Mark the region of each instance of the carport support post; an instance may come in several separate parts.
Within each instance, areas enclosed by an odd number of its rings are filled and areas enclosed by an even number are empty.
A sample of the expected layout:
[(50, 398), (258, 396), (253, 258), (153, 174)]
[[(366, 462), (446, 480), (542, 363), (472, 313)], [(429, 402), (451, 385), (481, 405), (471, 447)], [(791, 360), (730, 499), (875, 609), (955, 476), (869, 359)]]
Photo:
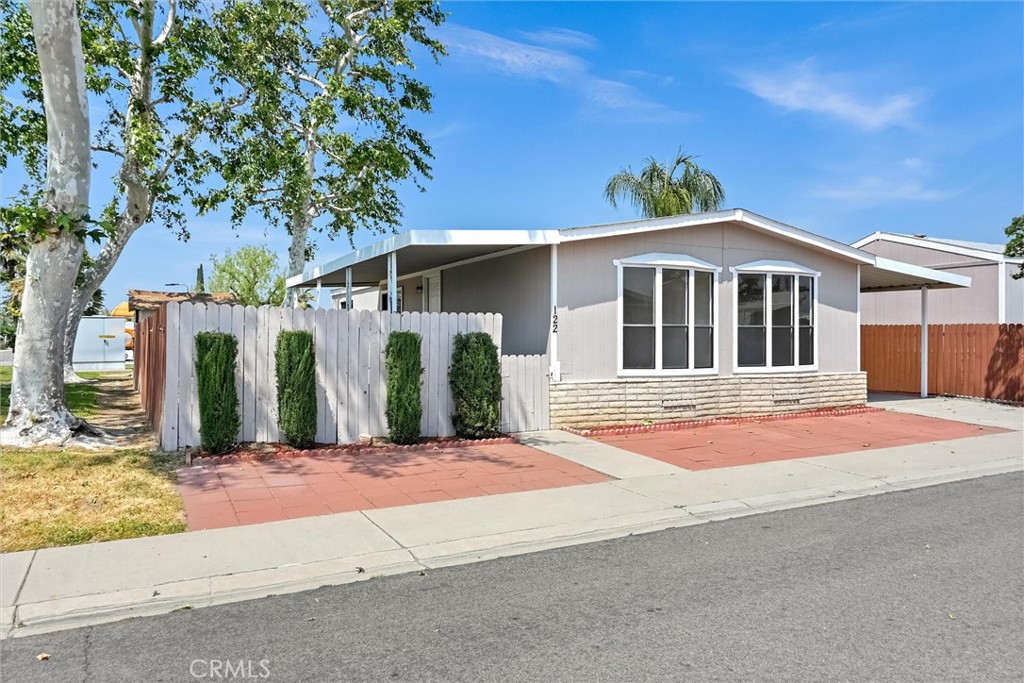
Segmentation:
[(928, 397), (928, 340), (928, 290), (927, 286), (921, 286), (921, 346), (920, 350), (921, 362), (920, 372), (921, 394), (922, 399)]
[(352, 271), (351, 267), (345, 268), (345, 296), (346, 310), (352, 311)]
[(397, 265), (396, 252), (390, 252), (388, 255), (387, 285), (388, 283), (388, 309), (390, 313), (397, 312)]

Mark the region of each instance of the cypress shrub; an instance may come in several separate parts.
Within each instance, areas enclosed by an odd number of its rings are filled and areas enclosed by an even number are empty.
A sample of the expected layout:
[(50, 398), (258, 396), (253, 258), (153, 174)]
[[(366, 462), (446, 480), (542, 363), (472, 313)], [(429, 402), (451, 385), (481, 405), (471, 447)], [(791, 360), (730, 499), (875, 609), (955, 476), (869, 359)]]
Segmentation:
[(420, 378), (423, 372), (421, 361), (421, 337), (417, 333), (405, 331), (391, 333), (386, 349), (386, 388), (387, 392), (386, 405), (386, 414), (390, 439), (396, 444), (411, 444), (419, 441), (422, 412)]
[(497, 348), (489, 334), (480, 332), (455, 335), (449, 379), (454, 405), (453, 424), (457, 435), (462, 438), (486, 438), (498, 435), (500, 424), (501, 374)]
[(200, 445), (203, 450), (212, 453), (222, 453), (236, 444), (240, 425), (235, 379), (237, 356), (237, 340), (232, 334), (215, 332), (202, 332), (195, 336), (196, 357), (195, 366), (197, 382), (200, 428)]
[(316, 376), (313, 336), (310, 331), (282, 331), (277, 336), (275, 353), (279, 427), (287, 442), (297, 448), (307, 448), (314, 443), (317, 421)]

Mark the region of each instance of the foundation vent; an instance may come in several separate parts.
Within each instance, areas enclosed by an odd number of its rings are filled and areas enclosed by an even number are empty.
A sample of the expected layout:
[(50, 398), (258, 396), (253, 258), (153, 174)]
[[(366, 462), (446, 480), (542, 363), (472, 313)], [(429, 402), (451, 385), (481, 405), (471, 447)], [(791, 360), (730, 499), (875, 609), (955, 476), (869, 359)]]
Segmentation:
[(800, 399), (775, 399), (773, 403), (776, 406), (795, 406), (800, 404)]

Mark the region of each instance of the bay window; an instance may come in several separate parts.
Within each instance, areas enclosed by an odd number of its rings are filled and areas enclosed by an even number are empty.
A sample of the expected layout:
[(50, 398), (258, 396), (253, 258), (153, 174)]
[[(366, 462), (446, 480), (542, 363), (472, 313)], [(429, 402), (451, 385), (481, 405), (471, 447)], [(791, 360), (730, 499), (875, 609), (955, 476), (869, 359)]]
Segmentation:
[(816, 368), (816, 280), (820, 274), (790, 262), (770, 262), (764, 261), (734, 268), (736, 295), (736, 366), (739, 371), (755, 368), (800, 370)]
[(715, 339), (715, 307), (717, 266), (688, 257), (664, 254), (649, 254), (619, 260), (620, 342), (619, 365), (621, 374), (678, 374), (692, 371), (713, 370), (716, 366)]

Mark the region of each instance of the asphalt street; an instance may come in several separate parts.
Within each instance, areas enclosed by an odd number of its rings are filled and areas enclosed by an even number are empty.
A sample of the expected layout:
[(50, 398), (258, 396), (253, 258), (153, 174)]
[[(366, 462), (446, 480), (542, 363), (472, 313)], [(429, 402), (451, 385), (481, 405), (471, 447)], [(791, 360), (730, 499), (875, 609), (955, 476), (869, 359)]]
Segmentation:
[(0, 645), (2, 681), (378, 681), (1019, 681), (1024, 679), (1024, 475), (1010, 474), (726, 521), (412, 575), (375, 579), (356, 584), (7, 641)]

